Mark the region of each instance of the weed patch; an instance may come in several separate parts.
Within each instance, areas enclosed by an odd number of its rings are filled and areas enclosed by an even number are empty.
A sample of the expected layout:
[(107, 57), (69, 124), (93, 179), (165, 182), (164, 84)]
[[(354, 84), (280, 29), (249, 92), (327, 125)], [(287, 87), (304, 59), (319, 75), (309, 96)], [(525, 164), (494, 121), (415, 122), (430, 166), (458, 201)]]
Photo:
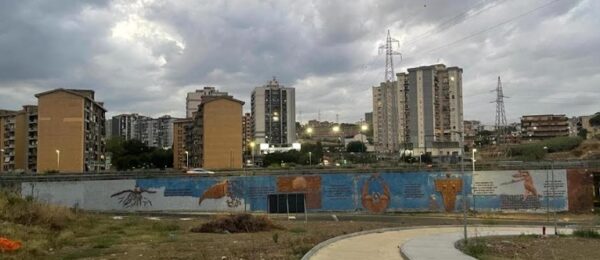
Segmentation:
[(600, 239), (600, 234), (598, 231), (591, 229), (579, 229), (574, 231), (573, 232), (573, 236), (584, 238), (589, 238)]

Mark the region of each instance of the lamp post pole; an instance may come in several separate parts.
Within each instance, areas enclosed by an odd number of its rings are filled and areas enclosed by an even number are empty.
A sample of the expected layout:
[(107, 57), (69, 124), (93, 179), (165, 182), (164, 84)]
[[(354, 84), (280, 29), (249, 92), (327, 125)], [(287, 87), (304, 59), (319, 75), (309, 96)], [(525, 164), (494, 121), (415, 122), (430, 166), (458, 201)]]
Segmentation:
[(252, 161), (252, 165), (255, 166), (255, 151), (254, 151), (256, 144), (253, 140), (252, 142), (250, 142), (251, 151)]
[(186, 170), (190, 169), (189, 168), (189, 152), (187, 151), (185, 151), (186, 157)]
[(308, 152), (309, 156), (309, 166), (312, 166), (312, 152), (310, 151)]
[(60, 150), (57, 149), (56, 151), (57, 157), (57, 171), (59, 171), (60, 167)]

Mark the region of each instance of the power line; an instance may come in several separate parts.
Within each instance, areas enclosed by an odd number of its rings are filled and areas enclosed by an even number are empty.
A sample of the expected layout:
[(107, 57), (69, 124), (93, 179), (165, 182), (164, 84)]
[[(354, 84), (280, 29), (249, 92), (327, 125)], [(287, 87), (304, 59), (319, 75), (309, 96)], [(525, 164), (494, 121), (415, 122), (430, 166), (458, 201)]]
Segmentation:
[(416, 52), (421, 54), (433, 52), (438, 50), (455, 44), (460, 42), (474, 37), (480, 34), (484, 33), (502, 26), (509, 23), (526, 16), (532, 13), (548, 6), (562, 0), (553, 0), (528, 11), (525, 12), (511, 18), (503, 22), (494, 25), (485, 29), (469, 35), (447, 44), (422, 52)]
[[(437, 32), (448, 29), (452, 27), (468, 20), (482, 13), (492, 9), (500, 5), (504, 0), (495, 1), (493, 5), (488, 5), (481, 9), (469, 15), (469, 12), (474, 9), (479, 7), (481, 5), (488, 2), (487, 0), (483, 0), (469, 7), (464, 11), (452, 17), (441, 22), (435, 27), (424, 33), (417, 36), (409, 42), (408, 47), (411, 47), (411, 45), (416, 45), (417, 41), (426, 38), (431, 35), (435, 32)], [(464, 19), (460, 20), (462, 17), (466, 17)]]

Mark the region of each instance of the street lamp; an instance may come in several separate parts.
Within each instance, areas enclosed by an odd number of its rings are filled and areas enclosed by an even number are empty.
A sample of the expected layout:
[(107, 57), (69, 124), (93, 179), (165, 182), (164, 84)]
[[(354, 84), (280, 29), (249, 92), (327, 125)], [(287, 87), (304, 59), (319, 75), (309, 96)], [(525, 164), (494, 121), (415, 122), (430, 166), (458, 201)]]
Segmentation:
[(474, 174), (475, 170), (475, 154), (477, 151), (477, 149), (473, 148), (472, 151), (472, 171)]
[(361, 126), (361, 141), (362, 145), (361, 148), (363, 148), (363, 153), (365, 152), (364, 149), (366, 149), (366, 145), (364, 144), (364, 140), (363, 138), (364, 134), (368, 129), (368, 125), (364, 124), (362, 125)]
[[(337, 134), (337, 133), (341, 133), (340, 128), (340, 126), (339, 125), (335, 125), (334, 127), (333, 125), (332, 131)], [(340, 154), (342, 162), (343, 165), (343, 152), (341, 149), (343, 149), (343, 148), (340, 149)], [(344, 146), (342, 142), (343, 141), (341, 135), (339, 136), (340, 140), (340, 145), (343, 147)]]
[(254, 150), (256, 143), (253, 141), (251, 141), (250, 144), (251, 150), (252, 160), (252, 164), (254, 167), (255, 163), (255, 155)]
[(104, 166), (104, 171), (108, 170), (105, 168), (107, 168), (106, 164), (106, 160), (105, 155), (102, 154), (100, 157), (102, 162), (103, 162)]
[(309, 166), (313, 165), (312, 164), (312, 152), (310, 151), (308, 152), (309, 156)]
[(61, 169), (60, 168), (60, 150), (56, 149), (56, 151), (55, 151), (57, 155), (57, 170)]
[(185, 151), (186, 157), (186, 169), (189, 169), (189, 152), (187, 151)]
[(459, 141), (459, 145), (461, 172), (463, 185), (462, 190), (463, 213), (463, 228), (465, 244), (467, 243), (467, 205), (466, 200), (467, 200), (465, 184), (466, 184), (466, 181), (464, 169), (464, 136), (462, 131), (452, 131), (452, 133), (457, 133), (460, 137)]

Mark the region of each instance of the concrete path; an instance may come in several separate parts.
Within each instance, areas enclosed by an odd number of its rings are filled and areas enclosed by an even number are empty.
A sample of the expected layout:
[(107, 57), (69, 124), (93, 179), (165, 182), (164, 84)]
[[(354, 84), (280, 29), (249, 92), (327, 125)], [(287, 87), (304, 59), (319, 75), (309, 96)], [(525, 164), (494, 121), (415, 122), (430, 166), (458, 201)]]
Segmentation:
[[(343, 259), (348, 260), (357, 259), (402, 259), (401, 250), (405, 257), (409, 259), (474, 259), (459, 251), (454, 246), (455, 242), (463, 238), (462, 227), (433, 227), (401, 229), (388, 229), (372, 232), (362, 232), (334, 238), (317, 245), (303, 259), (317, 260), (334, 259)], [(478, 236), (532, 234), (541, 234), (541, 227), (509, 227), (494, 226), (490, 227), (469, 227), (469, 237)]]

